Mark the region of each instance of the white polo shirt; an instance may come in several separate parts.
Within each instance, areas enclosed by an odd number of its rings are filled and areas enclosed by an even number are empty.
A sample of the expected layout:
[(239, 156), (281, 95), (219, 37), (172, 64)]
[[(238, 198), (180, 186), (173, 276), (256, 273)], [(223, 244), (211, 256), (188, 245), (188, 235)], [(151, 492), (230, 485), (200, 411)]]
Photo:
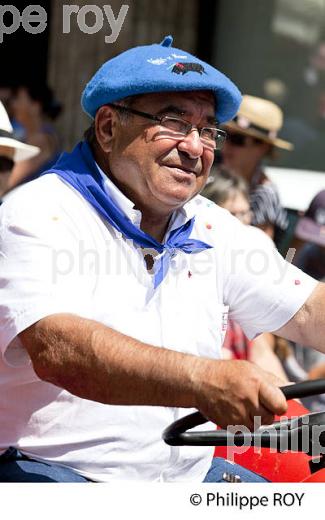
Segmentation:
[[(316, 282), (282, 259), (262, 232), (242, 225), (226, 211), (198, 195), (173, 216), (169, 232), (196, 215), (195, 225), (191, 236), (212, 245), (212, 249), (189, 255), (179, 252), (172, 261), (167, 276), (154, 292), (152, 275), (147, 272), (142, 253), (100, 217), (90, 205), (71, 187), (54, 175), (48, 175), (23, 186), (11, 194), (0, 208), (0, 406), (0, 453), (14, 445), (28, 456), (73, 468), (76, 472), (96, 481), (129, 480), (172, 481), (202, 481), (210, 466), (213, 449), (208, 447), (169, 447), (161, 439), (162, 432), (171, 422), (193, 410), (149, 406), (110, 406), (78, 398), (51, 384), (38, 380), (26, 352), (15, 338), (22, 331), (43, 317), (57, 313), (73, 313), (99, 322), (147, 343), (210, 358), (219, 358), (229, 309), (231, 317), (237, 320), (250, 338), (263, 331), (273, 331), (285, 324), (302, 305), (315, 287)], [(140, 225), (141, 215), (132, 204), (108, 179), (105, 186), (118, 205), (136, 226)]]

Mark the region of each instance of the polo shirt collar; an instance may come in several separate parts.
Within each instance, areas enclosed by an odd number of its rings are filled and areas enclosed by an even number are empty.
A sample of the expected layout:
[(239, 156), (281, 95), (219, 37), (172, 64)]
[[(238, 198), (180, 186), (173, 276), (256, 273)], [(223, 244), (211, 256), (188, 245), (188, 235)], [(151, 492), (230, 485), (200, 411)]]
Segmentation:
[[(106, 174), (102, 170), (96, 162), (96, 165), (104, 182), (104, 185), (106, 192), (111, 198), (116, 205), (117, 205), (136, 227), (140, 228), (141, 220), (141, 211), (134, 208), (134, 203), (125, 196)], [(197, 205), (201, 200), (196, 196), (182, 207), (174, 212), (172, 216), (169, 228), (169, 232), (188, 221), (195, 216)]]

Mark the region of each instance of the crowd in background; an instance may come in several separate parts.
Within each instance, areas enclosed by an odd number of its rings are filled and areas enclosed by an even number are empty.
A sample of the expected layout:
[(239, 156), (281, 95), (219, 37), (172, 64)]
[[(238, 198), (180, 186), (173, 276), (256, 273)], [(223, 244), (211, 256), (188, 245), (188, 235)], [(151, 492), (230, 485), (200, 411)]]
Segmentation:
[[(286, 150), (288, 154), (293, 148), (293, 144), (277, 137), (283, 125), (283, 111), (274, 103), (268, 100), (246, 95), (235, 119), (224, 126), (228, 136), (224, 147), (217, 157), (203, 195), (226, 209), (245, 224), (259, 227), (262, 233), (266, 233), (280, 251), (284, 236), (288, 244), (288, 217), (286, 209), (282, 207), (279, 195), (275, 186), (268, 178), (264, 170), (264, 164), (272, 158), (278, 149)], [(61, 111), (61, 105), (56, 101), (50, 88), (45, 85), (21, 84), (12, 89), (0, 89), (1, 104), (0, 109), (0, 199), (22, 184), (33, 180), (55, 163), (61, 152), (61, 144), (53, 123)], [(266, 332), (252, 341), (248, 340), (237, 323), (230, 319), (223, 349), (225, 359), (247, 359), (276, 374), (283, 380), (299, 381), (310, 378), (325, 377), (325, 355), (299, 345), (290, 344)], [(325, 188), (312, 201), (305, 215), (300, 215), (293, 236), (289, 237), (297, 250), (293, 261), (298, 267), (319, 280), (325, 279)], [(322, 395), (316, 400), (308, 400), (307, 405), (314, 410), (321, 409), (324, 399)]]
[[(277, 137), (283, 125), (283, 115), (281, 109), (275, 104), (267, 100), (251, 96), (244, 96), (239, 112), (234, 120), (225, 125), (228, 136), (218, 162), (214, 169), (203, 194), (228, 210), (245, 224), (257, 226), (273, 240), (276, 247), (280, 250), (283, 239), (289, 228), (287, 212), (282, 206), (277, 189), (264, 172), (264, 160), (274, 154), (277, 148), (292, 150), (292, 144)], [(325, 357), (323, 353), (312, 352), (301, 345), (291, 344), (270, 334), (263, 334), (253, 341), (248, 341), (239, 325), (230, 320), (224, 344), (225, 355), (229, 359), (249, 359), (265, 369), (273, 372), (283, 379), (298, 381), (310, 378), (315, 379), (325, 376)], [(296, 265), (308, 274), (319, 280), (325, 279), (325, 189), (315, 196), (305, 214), (298, 219), (292, 242), (296, 251), (293, 261)], [(323, 395), (319, 398), (306, 400), (306, 404), (315, 411), (323, 407), (325, 400)]]
[[(0, 145), (5, 145), (15, 151), (14, 162), (6, 171), (6, 177), (2, 176), (2, 181), (0, 185), (0, 197), (23, 183), (36, 179), (40, 174), (54, 164), (62, 151), (60, 140), (53, 123), (61, 111), (61, 105), (55, 100), (52, 90), (46, 85), (35, 83), (29, 83), (0, 89), (1, 112), (0, 125)], [(17, 155), (16, 150), (24, 144), (29, 153)], [(15, 144), (11, 141), (4, 142), (4, 139), (15, 138)], [(1, 146), (0, 151), (3, 157), (3, 147)], [(2, 132), (7, 132), (6, 137)]]

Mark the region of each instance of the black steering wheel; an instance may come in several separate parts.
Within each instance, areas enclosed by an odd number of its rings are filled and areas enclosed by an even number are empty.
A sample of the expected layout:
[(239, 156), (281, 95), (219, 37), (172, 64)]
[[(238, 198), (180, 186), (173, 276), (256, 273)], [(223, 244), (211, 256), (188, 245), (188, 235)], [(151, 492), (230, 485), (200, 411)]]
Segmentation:
[[(173, 446), (226, 446), (248, 446), (275, 447), (279, 451), (302, 451), (314, 456), (324, 454), (325, 440), (325, 412), (319, 412), (307, 414), (300, 417), (279, 421), (267, 426), (263, 426), (254, 432), (240, 433), (234, 433), (224, 430), (202, 431), (189, 432), (186, 431), (209, 421), (199, 412), (195, 412), (176, 421), (164, 430), (162, 437), (167, 444)], [(287, 400), (306, 397), (325, 393), (325, 379), (318, 379), (286, 386), (281, 388)], [(316, 427), (318, 430), (316, 435), (312, 434)], [(285, 450), (281, 449), (285, 445)]]

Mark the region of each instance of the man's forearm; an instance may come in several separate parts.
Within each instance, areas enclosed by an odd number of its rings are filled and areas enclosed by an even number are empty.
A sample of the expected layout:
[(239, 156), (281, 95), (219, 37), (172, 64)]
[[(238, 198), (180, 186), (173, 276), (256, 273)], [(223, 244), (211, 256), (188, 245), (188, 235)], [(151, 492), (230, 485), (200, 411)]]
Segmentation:
[(263, 425), (273, 421), (273, 413), (282, 414), (286, 409), (286, 404), (283, 394), (272, 383), (273, 377), (253, 364), (245, 361), (229, 361), (208, 359), (142, 343), (97, 322), (70, 315), (58, 314), (43, 319), (19, 335), (32, 360), (35, 371), (40, 378), (56, 385), (79, 397), (112, 405), (151, 405), (171, 407), (197, 408), (208, 418), (223, 427), (232, 424), (242, 424), (254, 429), (253, 419), (255, 415), (261, 416)]
[(122, 334), (97, 322), (71, 315), (54, 315), (43, 319), (19, 335), (20, 339), (30, 355), (35, 371), (40, 378), (63, 388), (80, 397), (109, 404), (134, 405), (153, 405), (187, 407), (195, 407), (193, 376), (196, 364), (202, 362), (200, 358), (166, 349), (145, 344)]

